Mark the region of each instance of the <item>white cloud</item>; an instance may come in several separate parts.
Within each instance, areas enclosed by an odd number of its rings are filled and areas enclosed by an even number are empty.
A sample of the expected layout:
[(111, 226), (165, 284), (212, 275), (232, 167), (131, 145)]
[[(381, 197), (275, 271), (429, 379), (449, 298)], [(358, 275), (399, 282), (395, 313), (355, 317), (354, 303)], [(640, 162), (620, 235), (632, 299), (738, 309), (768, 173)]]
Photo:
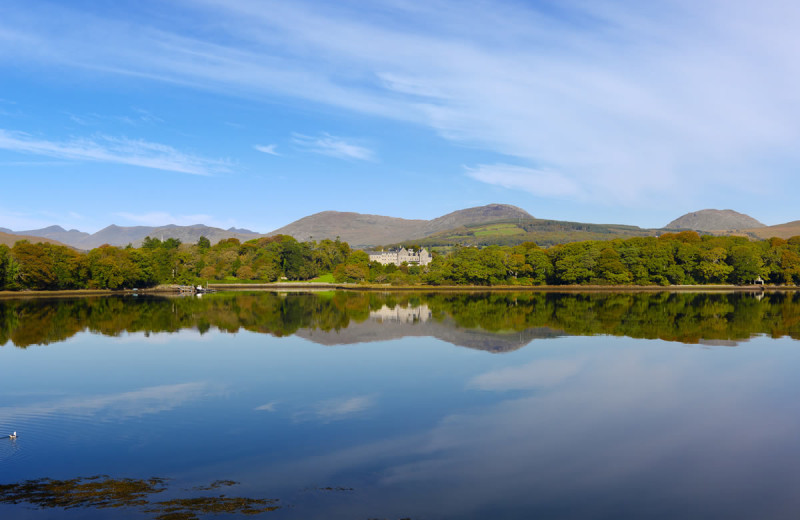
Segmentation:
[(98, 136), (91, 138), (81, 138), (64, 141), (53, 141), (36, 138), (26, 133), (0, 129), (0, 148), (17, 152), (71, 160), (122, 164), (169, 171), (199, 175), (210, 175), (216, 172), (229, 171), (228, 162), (208, 159), (180, 152), (174, 148), (167, 145), (122, 137)]
[(314, 137), (296, 133), (292, 137), (292, 141), (301, 151), (314, 153), (342, 159), (374, 160), (375, 155), (373, 151), (363, 146), (348, 142), (342, 138), (325, 133), (318, 137)]
[(472, 178), (486, 183), (512, 189), (520, 189), (542, 197), (576, 198), (581, 195), (581, 187), (574, 181), (556, 172), (503, 164), (480, 165), (475, 168), (467, 168), (467, 175)]
[(277, 144), (270, 144), (268, 145), (254, 145), (254, 149), (261, 152), (272, 155), (279, 156), (281, 155), (276, 151)]

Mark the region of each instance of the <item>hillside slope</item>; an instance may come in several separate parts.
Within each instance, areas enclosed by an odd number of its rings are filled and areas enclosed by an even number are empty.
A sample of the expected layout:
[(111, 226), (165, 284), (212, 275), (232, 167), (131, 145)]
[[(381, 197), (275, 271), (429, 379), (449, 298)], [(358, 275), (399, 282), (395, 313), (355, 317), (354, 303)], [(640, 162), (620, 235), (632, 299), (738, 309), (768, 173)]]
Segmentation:
[(46, 238), (29, 235), (23, 235), (0, 232), (0, 244), (12, 247), (18, 241), (23, 240), (27, 240), (32, 243), (48, 243), (62, 246), (67, 245), (58, 241)]
[(539, 219), (528, 217), (494, 222), (487, 224), (478, 223), (442, 231), (420, 239), (412, 239), (401, 243), (406, 246), (441, 247), (500, 245), (511, 246), (527, 242), (534, 242), (542, 247), (571, 242), (590, 240), (609, 240), (642, 236), (658, 236), (659, 230), (653, 229), (645, 229), (634, 226), (607, 224), (597, 224)]
[(503, 204), (491, 204), (483, 206), (470, 208), (453, 212), (429, 221), (424, 228), (424, 237), (439, 232), (456, 228), (463, 226), (509, 220), (532, 219), (534, 218), (526, 211), (516, 206)]
[(518, 207), (501, 204), (489, 204), (489, 205), (459, 210), (431, 220), (415, 220), (349, 212), (326, 211), (303, 218), (269, 233), (270, 235), (279, 233), (290, 235), (299, 240), (333, 238), (337, 237), (355, 247), (364, 247), (387, 244), (422, 238), (447, 229), (511, 219), (531, 219), (531, 215)]
[(7, 231), (12, 234), (39, 237), (57, 241), (64, 244), (73, 245), (90, 236), (90, 234), (76, 229), (66, 230), (62, 227), (57, 225), (53, 225), (45, 228), (40, 229), (17, 231)]
[(726, 231), (750, 229), (765, 227), (765, 225), (757, 220), (747, 215), (731, 210), (704, 209), (696, 212), (688, 213), (674, 220), (665, 226), (666, 229), (685, 229), (701, 231)]
[(337, 237), (355, 247), (360, 247), (404, 240), (409, 237), (419, 235), (428, 221), (424, 220), (413, 220), (377, 215), (350, 212), (324, 211), (300, 219), (267, 234), (270, 235), (283, 234), (292, 236), (299, 241), (328, 239), (333, 239)]
[(800, 236), (800, 220), (772, 226), (767, 226), (743, 230), (745, 232), (751, 236), (762, 239), (768, 239), (774, 237), (786, 239), (796, 236)]

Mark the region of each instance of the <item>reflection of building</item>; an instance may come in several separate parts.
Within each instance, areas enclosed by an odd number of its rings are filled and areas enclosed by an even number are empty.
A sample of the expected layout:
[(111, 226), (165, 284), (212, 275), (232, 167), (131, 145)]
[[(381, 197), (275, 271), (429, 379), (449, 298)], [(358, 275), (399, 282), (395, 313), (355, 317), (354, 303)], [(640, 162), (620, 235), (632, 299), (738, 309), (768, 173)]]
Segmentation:
[(427, 265), (431, 262), (432, 257), (428, 251), (424, 248), (417, 251), (413, 249), (407, 249), (403, 247), (399, 250), (371, 252), (368, 253), (370, 261), (375, 261), (384, 265), (393, 264), (398, 266), (405, 262), (409, 264)]
[(415, 322), (415, 321), (424, 322), (428, 321), (432, 314), (427, 305), (423, 304), (415, 307), (405, 307), (397, 306), (390, 308), (385, 305), (379, 310), (370, 312), (370, 318), (386, 321)]

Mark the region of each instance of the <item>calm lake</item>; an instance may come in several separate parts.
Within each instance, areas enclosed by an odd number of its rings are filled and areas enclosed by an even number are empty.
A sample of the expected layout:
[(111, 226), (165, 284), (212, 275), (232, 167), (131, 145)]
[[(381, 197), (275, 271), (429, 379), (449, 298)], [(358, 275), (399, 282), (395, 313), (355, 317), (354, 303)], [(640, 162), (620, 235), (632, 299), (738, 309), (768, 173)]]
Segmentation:
[(608, 293), (308, 293), (231, 292), (180, 298), (146, 296), (0, 300), (0, 435), (0, 519), (87, 518), (179, 519), (240, 517), (288, 519), (485, 519), (798, 518), (800, 505), (800, 294)]

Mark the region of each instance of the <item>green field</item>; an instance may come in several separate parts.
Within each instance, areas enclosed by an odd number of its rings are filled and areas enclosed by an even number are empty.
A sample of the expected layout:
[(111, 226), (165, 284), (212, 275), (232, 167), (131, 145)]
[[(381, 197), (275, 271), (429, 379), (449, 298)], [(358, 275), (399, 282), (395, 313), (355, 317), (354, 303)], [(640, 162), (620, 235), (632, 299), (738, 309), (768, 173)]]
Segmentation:
[(490, 236), (505, 236), (525, 234), (525, 231), (514, 224), (496, 224), (492, 225), (488, 225), (474, 228), (473, 234), (475, 237)]

